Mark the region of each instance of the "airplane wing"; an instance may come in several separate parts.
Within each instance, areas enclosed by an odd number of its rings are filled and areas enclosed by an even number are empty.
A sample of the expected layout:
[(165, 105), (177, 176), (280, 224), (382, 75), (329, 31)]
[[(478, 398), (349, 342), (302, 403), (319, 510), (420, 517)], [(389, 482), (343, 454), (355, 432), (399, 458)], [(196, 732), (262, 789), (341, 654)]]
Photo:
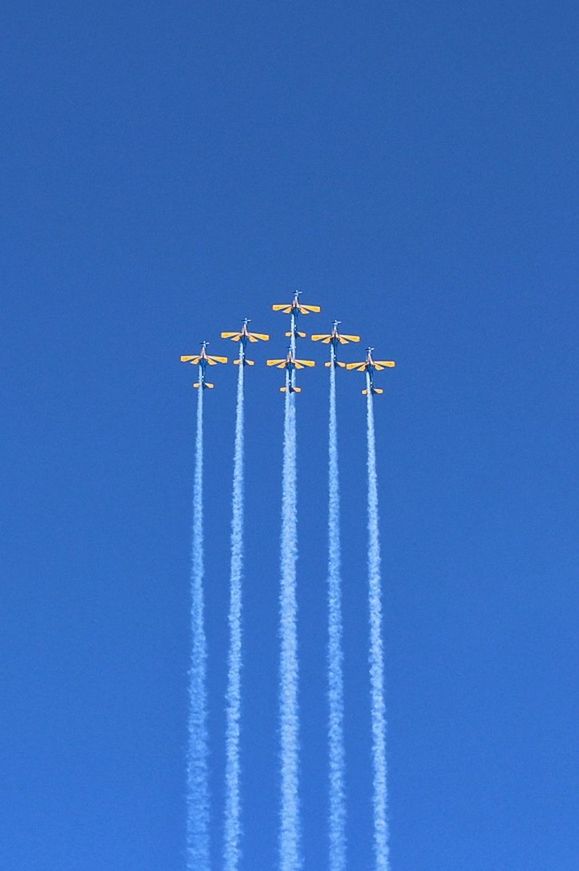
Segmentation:
[(346, 369), (352, 371), (364, 371), (366, 367), (366, 361), (351, 363), (346, 364)]
[(269, 341), (270, 337), (268, 334), (263, 334), (257, 333), (251, 332), (253, 333), (248, 333), (248, 335), (250, 342), (265, 341)]
[(329, 344), (332, 338), (332, 334), (312, 334), (311, 337), (312, 341), (322, 341), (322, 343)]
[(344, 334), (339, 334), (338, 338), (341, 344), (346, 344), (350, 342), (359, 342), (360, 338), (359, 336)]
[(239, 331), (235, 332), (229, 332), (225, 331), (227, 332), (221, 332), (221, 338), (227, 339), (231, 339), (234, 341), (240, 341), (241, 337), (241, 333)]
[(291, 313), (291, 304), (275, 304), (271, 306), (274, 311), (280, 311), (284, 313), (289, 314)]
[(199, 363), (200, 359), (200, 355), (185, 355), (180, 357), (180, 361), (183, 362), (188, 362), (194, 364), (195, 364)]
[(374, 364), (377, 371), (380, 371), (385, 368), (394, 368), (396, 365), (395, 361), (374, 361)]
[(215, 365), (219, 363), (223, 363), (224, 364), (228, 362), (228, 358), (222, 356), (208, 355), (207, 358), (209, 365)]
[(309, 367), (313, 367), (316, 365), (315, 361), (308, 360), (296, 359), (295, 362), (297, 368)]
[(299, 307), (300, 313), (305, 315), (311, 313), (318, 313), (322, 310), (319, 306), (311, 305), (304, 305), (300, 304)]
[(269, 366), (274, 366), (280, 368), (285, 368), (287, 362), (286, 359), (272, 359), (266, 361), (266, 365)]

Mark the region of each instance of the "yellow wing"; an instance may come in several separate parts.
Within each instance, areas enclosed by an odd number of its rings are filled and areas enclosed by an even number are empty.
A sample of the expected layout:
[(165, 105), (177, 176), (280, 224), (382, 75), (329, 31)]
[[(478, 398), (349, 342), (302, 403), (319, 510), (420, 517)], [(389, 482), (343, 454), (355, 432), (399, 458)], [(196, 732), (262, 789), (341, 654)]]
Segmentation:
[(208, 355), (207, 358), (209, 365), (215, 365), (219, 363), (223, 363), (224, 364), (228, 362), (228, 358), (226, 357), (212, 355)]
[(183, 362), (188, 362), (194, 364), (195, 364), (199, 363), (200, 359), (200, 355), (185, 355), (180, 357), (180, 361)]
[(374, 364), (377, 371), (380, 371), (385, 368), (394, 368), (396, 365), (395, 361), (374, 361)]
[(221, 332), (221, 338), (226, 339), (231, 339), (234, 341), (240, 341), (241, 337), (241, 332), (229, 332), (225, 331), (227, 332)]
[(329, 344), (332, 338), (332, 334), (312, 334), (311, 337), (312, 341), (322, 341), (322, 343)]
[(301, 313), (305, 315), (309, 313), (319, 313), (321, 310), (320, 306), (310, 305), (303, 305), (301, 304), (298, 306)]
[(351, 363), (346, 364), (346, 369), (351, 371), (355, 370), (358, 371), (364, 371), (366, 367), (366, 360), (361, 362)]
[(297, 368), (309, 367), (313, 367), (316, 365), (315, 361), (307, 360), (299, 360), (297, 359), (293, 362), (295, 362)]
[(250, 342), (265, 341), (269, 341), (270, 337), (268, 334), (263, 334), (257, 333), (251, 332), (253, 333), (248, 333), (248, 337)]
[(360, 338), (359, 336), (344, 334), (339, 334), (338, 338), (341, 344), (346, 344), (350, 342), (359, 342)]
[(280, 311), (284, 313), (289, 314), (291, 313), (292, 308), (291, 304), (275, 304), (271, 306), (274, 311)]
[(285, 359), (272, 359), (266, 361), (266, 365), (269, 366), (274, 366), (279, 368), (283, 368), (287, 365), (287, 360)]

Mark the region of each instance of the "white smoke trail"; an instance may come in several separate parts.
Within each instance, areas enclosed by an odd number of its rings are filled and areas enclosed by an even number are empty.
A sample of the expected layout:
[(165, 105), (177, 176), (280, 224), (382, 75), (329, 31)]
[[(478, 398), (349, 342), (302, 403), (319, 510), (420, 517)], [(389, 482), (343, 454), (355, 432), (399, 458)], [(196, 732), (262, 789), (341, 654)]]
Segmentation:
[(241, 857), (240, 750), (241, 684), (242, 651), (242, 586), (244, 547), (243, 533), (244, 487), (244, 380), (243, 347), (240, 348), (237, 395), (234, 455), (232, 509), (229, 625), (230, 641), (226, 698), (226, 786), (223, 858), (225, 871), (237, 871)]
[(369, 583), (370, 639), (369, 663), (370, 667), (372, 735), (373, 743), (374, 793), (374, 840), (376, 867), (377, 871), (390, 871), (388, 817), (386, 739), (386, 716), (384, 690), (384, 675), (382, 633), (381, 572), (378, 509), (378, 497), (373, 397), (370, 387), (370, 379), (367, 373), (366, 384), (367, 389), (368, 501), (368, 561)]
[(341, 570), (339, 483), (336, 403), (336, 371), (334, 365), (334, 355), (332, 351), (330, 371), (329, 438), (329, 522), (328, 589), (329, 623), (328, 654), (329, 744), (329, 871), (345, 871), (346, 866), (345, 799), (345, 763), (343, 725), (344, 712), (343, 707), (342, 638)]
[(203, 590), (204, 570), (203, 503), (203, 405), (204, 391), (201, 386), (198, 393), (193, 501), (192, 559), (191, 576), (191, 623), (192, 641), (189, 692), (189, 738), (187, 768), (188, 791), (187, 798), (187, 866), (190, 871), (209, 871), (210, 864), (209, 845), (209, 802), (206, 693), (206, 661), (207, 655), (204, 622), (204, 594)]
[(280, 833), (279, 847), (280, 857), (280, 871), (298, 871), (302, 866), (300, 850), (299, 787), (299, 732), (298, 677), (296, 572), (297, 549), (296, 472), (296, 436), (295, 395), (289, 391), (291, 381), (290, 374), (286, 369), (286, 385), (284, 419), (284, 442), (282, 484), (280, 625), (281, 647), (280, 680), (281, 784)]

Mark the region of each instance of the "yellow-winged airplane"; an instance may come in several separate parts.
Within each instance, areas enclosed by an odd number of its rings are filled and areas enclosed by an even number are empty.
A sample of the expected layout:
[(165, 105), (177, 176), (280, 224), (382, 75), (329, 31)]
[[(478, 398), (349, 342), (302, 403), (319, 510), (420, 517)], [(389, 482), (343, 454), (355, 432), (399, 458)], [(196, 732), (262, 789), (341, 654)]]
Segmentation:
[(251, 320), (245, 317), (241, 331), (229, 331), (221, 332), (221, 338), (230, 340), (240, 343), (240, 357), (233, 360), (234, 364), (239, 365), (241, 361), (245, 365), (254, 365), (254, 360), (249, 360), (246, 356), (247, 343), (255, 343), (259, 341), (269, 341), (270, 336), (266, 334), (257, 333), (249, 331), (248, 326)]
[(297, 393), (301, 392), (301, 388), (295, 385), (295, 370), (307, 367), (313, 367), (316, 365), (314, 361), (309, 360), (297, 359), (290, 348), (286, 357), (282, 359), (271, 359), (266, 361), (267, 366), (273, 366), (280, 369), (286, 369), (288, 372), (288, 377), (287, 386), (280, 387), (280, 392), (285, 393), (288, 388), (290, 393)]
[(206, 380), (206, 372), (207, 366), (213, 366), (220, 363), (224, 364), (228, 362), (228, 358), (226, 357), (207, 354), (206, 349), (209, 343), (206, 341), (202, 341), (200, 353), (196, 355), (184, 355), (180, 357), (180, 361), (186, 363), (199, 366), (199, 381), (193, 384), (194, 388), (213, 389), (215, 385)]
[(331, 334), (316, 334), (311, 336), (312, 341), (320, 341), (331, 346), (331, 360), (325, 363), (326, 368), (332, 366), (346, 368), (346, 364), (337, 359), (337, 349), (339, 344), (343, 345), (352, 342), (360, 342), (360, 337), (358, 336), (339, 333), (338, 328), (342, 321), (334, 320)]
[(367, 387), (362, 392), (365, 396), (370, 392), (372, 395), (383, 394), (383, 389), (375, 387), (373, 379), (375, 371), (381, 371), (386, 368), (392, 368), (396, 366), (395, 361), (390, 361), (384, 360), (378, 361), (373, 359), (372, 354), (374, 348), (370, 347), (366, 349), (367, 355), (365, 361), (350, 363), (346, 364), (346, 370), (365, 372), (367, 377)]
[(291, 302), (286, 304), (276, 304), (272, 305), (272, 309), (277, 312), (288, 314), (292, 317), (292, 324), (290, 331), (286, 332), (286, 336), (291, 337), (291, 336), (304, 338), (307, 333), (301, 332), (297, 329), (297, 320), (299, 314), (306, 315), (310, 313), (319, 313), (321, 310), (320, 306), (312, 305), (305, 305), (300, 302), (301, 291), (295, 291), (294, 296)]

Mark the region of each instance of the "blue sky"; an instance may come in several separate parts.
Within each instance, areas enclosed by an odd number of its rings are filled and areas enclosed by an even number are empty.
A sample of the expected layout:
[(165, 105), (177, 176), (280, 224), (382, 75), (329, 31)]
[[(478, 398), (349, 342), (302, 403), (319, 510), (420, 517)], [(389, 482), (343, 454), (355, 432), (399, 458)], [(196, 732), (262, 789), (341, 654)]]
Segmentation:
[[(3, 666), (1, 866), (16, 871), (175, 871), (184, 867), (188, 601), (194, 413), (192, 375), (177, 358), (236, 326), (246, 315), (273, 340), (256, 358), (284, 353), (283, 320), (269, 309), (297, 287), (324, 311), (313, 323), (321, 331), (336, 317), (400, 366), (379, 377), (387, 392), (376, 403), (382, 532), (393, 868), (399, 871), (573, 871), (578, 856), (576, 431), (577, 215), (576, 6), (568, 2), (406, 3), (89, 3), (4, 5), (2, 152), (4, 332)], [(260, 366), (248, 373), (246, 581), (243, 749), (246, 869), (274, 867), (277, 832), (277, 612), (282, 410), (279, 373)], [(304, 373), (298, 407), (300, 540), (299, 566), (304, 852), (307, 868), (326, 868), (325, 641), (327, 370)], [(371, 814), (365, 541), (365, 426), (361, 376), (338, 373), (343, 514), (348, 822), (351, 868), (371, 868)], [(207, 622), (215, 857), (221, 832), (227, 586), (235, 371), (219, 370), (206, 409)]]

